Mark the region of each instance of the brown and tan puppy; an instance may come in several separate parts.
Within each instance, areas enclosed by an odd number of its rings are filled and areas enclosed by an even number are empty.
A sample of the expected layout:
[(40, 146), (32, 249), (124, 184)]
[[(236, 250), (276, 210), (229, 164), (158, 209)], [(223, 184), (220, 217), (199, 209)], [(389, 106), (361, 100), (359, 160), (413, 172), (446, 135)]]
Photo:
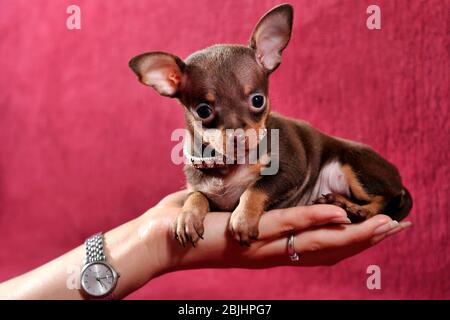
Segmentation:
[[(162, 52), (151, 52), (142, 54), (130, 60), (130, 66), (142, 83), (152, 87), (162, 95), (178, 99), (184, 107), (187, 127), (191, 136), (200, 135), (202, 148), (212, 149), (212, 157), (193, 157), (191, 153), (200, 151), (189, 145), (186, 152), (187, 156), (193, 163), (188, 163), (185, 168), (190, 193), (179, 216), (174, 225), (174, 235), (183, 245), (189, 241), (194, 245), (203, 236), (203, 219), (211, 209), (233, 211), (229, 224), (229, 229), (237, 240), (247, 245), (258, 236), (258, 223), (265, 210), (317, 203), (335, 204), (345, 209), (353, 221), (361, 220), (382, 212), (397, 220), (404, 218), (412, 208), (412, 200), (396, 168), (366, 145), (329, 136), (303, 122), (286, 118), (270, 112), (270, 105), (268, 97), (268, 76), (280, 65), (282, 52), (288, 44), (291, 34), (294, 8), (286, 4), (275, 7), (263, 16), (254, 29), (248, 46), (236, 45), (216, 45), (194, 53), (184, 61), (175, 55)], [(256, 163), (241, 163), (234, 160), (225, 164), (207, 162), (229, 153), (224, 142), (232, 140), (238, 144), (243, 142), (247, 151), (256, 148), (265, 138), (267, 147), (258, 157)], [(279, 163), (276, 174), (262, 175), (261, 170), (275, 162)], [(252, 140), (248, 138), (247, 132), (266, 128), (267, 134)], [(273, 138), (272, 129), (278, 129), (276, 154), (271, 148)], [(226, 129), (242, 129), (239, 134), (235, 133), (230, 134)], [(237, 156), (235, 148), (231, 155)]]

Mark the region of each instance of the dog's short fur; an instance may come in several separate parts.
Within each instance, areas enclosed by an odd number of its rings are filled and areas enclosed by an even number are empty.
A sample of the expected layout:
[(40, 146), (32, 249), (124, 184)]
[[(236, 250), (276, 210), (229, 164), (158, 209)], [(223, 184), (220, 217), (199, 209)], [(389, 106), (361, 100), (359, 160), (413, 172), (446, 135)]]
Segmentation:
[[(257, 129), (262, 128), (279, 130), (279, 170), (276, 175), (261, 176), (260, 172), (262, 161), (255, 164), (231, 164), (224, 167), (200, 168), (188, 164), (185, 168), (190, 193), (174, 226), (174, 235), (183, 245), (190, 240), (194, 245), (203, 234), (203, 220), (209, 209), (233, 211), (229, 224), (230, 231), (243, 245), (258, 237), (258, 221), (265, 210), (317, 203), (329, 203), (345, 208), (352, 220), (361, 220), (379, 213), (389, 214), (393, 219), (400, 220), (408, 214), (412, 206), (411, 196), (402, 183), (397, 169), (367, 146), (326, 135), (304, 122), (286, 118), (271, 112), (268, 97), (268, 77), (281, 63), (281, 54), (290, 40), (294, 9), (289, 5), (281, 5), (274, 8), (261, 18), (254, 30), (248, 46), (234, 45), (216, 45), (194, 53), (184, 61), (176, 56), (161, 52), (152, 52), (139, 55), (130, 61), (130, 66), (142, 83), (153, 87), (162, 95), (175, 98), (184, 106), (187, 127), (192, 136), (196, 131), (202, 135), (203, 143), (211, 146), (219, 152), (223, 152), (224, 144), (216, 142), (229, 139), (224, 129), (230, 128)], [(255, 108), (252, 100), (255, 94), (263, 96), (265, 100), (263, 107)], [(202, 118), (198, 112), (200, 104), (206, 104), (207, 119)], [(214, 134), (207, 133), (204, 128), (216, 128)], [(223, 136), (223, 140), (217, 139), (214, 135)], [(267, 156), (271, 157), (270, 148)]]

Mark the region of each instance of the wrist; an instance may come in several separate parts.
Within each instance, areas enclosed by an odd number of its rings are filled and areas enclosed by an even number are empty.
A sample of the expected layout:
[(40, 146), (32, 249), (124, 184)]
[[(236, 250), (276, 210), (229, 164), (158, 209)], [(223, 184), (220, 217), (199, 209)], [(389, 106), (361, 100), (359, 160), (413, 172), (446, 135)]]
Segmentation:
[(113, 293), (116, 298), (122, 298), (145, 284), (158, 273), (159, 267), (157, 260), (152, 259), (152, 255), (148, 248), (148, 237), (140, 231), (140, 227), (142, 223), (141, 218), (137, 218), (122, 225), (104, 234), (105, 254), (107, 261), (120, 275), (116, 288)]
[(145, 258), (145, 263), (149, 268), (149, 280), (160, 275), (170, 271), (172, 267), (172, 261), (170, 251), (169, 235), (171, 228), (171, 222), (169, 210), (161, 210), (152, 208), (136, 219), (134, 221), (134, 227), (141, 246), (142, 246), (143, 255)]

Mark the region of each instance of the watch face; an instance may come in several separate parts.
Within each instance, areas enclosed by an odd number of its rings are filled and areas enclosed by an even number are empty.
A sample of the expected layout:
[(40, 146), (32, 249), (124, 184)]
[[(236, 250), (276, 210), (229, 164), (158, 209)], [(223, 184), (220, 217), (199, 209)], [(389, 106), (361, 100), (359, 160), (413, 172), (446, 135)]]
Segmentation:
[(81, 277), (81, 285), (85, 292), (92, 296), (99, 297), (105, 296), (112, 292), (116, 284), (117, 277), (115, 273), (109, 265), (105, 263), (101, 262), (93, 262), (86, 265), (83, 270)]

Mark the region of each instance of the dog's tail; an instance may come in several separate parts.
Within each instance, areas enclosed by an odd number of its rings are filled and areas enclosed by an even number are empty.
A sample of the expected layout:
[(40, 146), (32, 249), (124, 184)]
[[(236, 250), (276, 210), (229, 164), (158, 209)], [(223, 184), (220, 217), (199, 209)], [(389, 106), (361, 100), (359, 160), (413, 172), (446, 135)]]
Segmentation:
[(399, 221), (403, 219), (408, 215), (411, 210), (413, 205), (413, 201), (410, 192), (405, 188), (403, 188), (402, 192), (390, 200), (385, 209), (385, 214), (389, 215), (393, 219)]

